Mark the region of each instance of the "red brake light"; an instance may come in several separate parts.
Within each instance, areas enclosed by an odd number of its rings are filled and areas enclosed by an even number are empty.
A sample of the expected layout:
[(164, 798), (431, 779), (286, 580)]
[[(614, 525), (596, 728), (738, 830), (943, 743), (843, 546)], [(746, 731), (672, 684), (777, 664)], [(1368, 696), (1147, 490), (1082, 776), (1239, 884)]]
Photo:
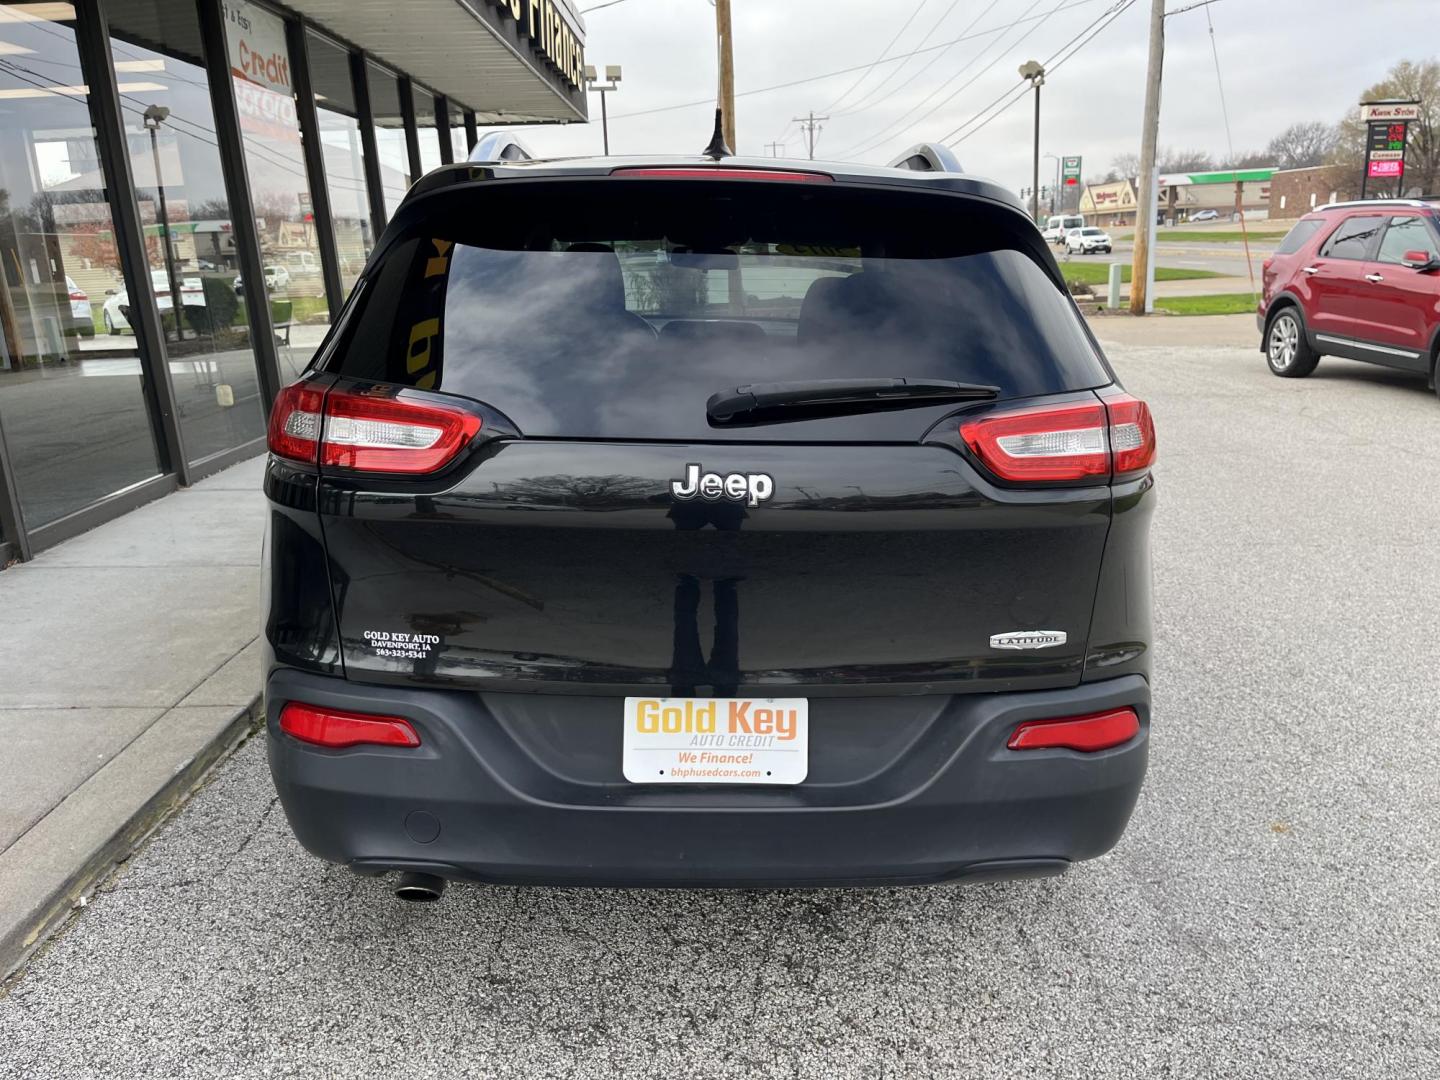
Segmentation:
[(963, 440), (990, 471), (1003, 480), (1037, 483), (1106, 478), (1110, 472), (1105, 409), (1097, 402), (1048, 406), (992, 414), (962, 422), (960, 429)]
[(959, 428), (962, 439), (988, 470), (1004, 481), (1038, 484), (1108, 479), (1112, 475), (1134, 474), (1149, 468), (1155, 457), (1154, 425), (1145, 403), (1123, 394), (1092, 403), (1067, 403), (1000, 412), (964, 420)]
[(69, 292), (68, 296), (71, 301), (83, 301), (88, 300), (88, 294), (77, 289)]
[(290, 701), (281, 710), (279, 725), (282, 731), (301, 741), (330, 748), (341, 748), (364, 744), (411, 747), (420, 746), (419, 736), (409, 722), (403, 718), (359, 713), (318, 707)]
[(789, 170), (777, 170), (760, 168), (656, 167), (626, 167), (612, 170), (610, 175), (642, 178), (756, 180), (799, 182), (833, 182), (833, 177), (823, 173)]
[(276, 398), (269, 420), (267, 439), (270, 451), (280, 457), (309, 464), (316, 463), (322, 422), (321, 411), (325, 391), (303, 382), (286, 386)]
[(1140, 729), (1138, 716), (1132, 708), (1125, 708), (1078, 717), (1024, 722), (1017, 726), (1007, 743), (1009, 750), (1059, 748), (1085, 752), (1096, 752), (1124, 744), (1136, 736)]
[(338, 390), (324, 391), (299, 382), (284, 389), (276, 400), (269, 424), (269, 447), (275, 455), (302, 462), (343, 469), (414, 475), (434, 472), (451, 462), (483, 426), (479, 416), (460, 407), (437, 402), (399, 397), (392, 390), (380, 396)]
[(428, 401), (422, 402), (389, 396), (377, 397), (334, 390), (326, 398), (321, 454), (321, 465), (368, 471), (413, 474), (434, 472), (449, 463), (482, 427), (480, 417), (461, 408)]
[(1155, 461), (1157, 446), (1153, 420), (1146, 403), (1128, 395), (1123, 394), (1104, 399), (1109, 412), (1109, 440), (1113, 455), (1113, 469), (1117, 478), (1146, 471)]

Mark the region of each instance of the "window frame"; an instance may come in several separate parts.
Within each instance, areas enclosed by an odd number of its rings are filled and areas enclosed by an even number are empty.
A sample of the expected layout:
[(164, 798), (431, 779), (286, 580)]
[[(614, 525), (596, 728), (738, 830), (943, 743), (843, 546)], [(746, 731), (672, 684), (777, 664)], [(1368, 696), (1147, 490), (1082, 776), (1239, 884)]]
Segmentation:
[[(1317, 250), (1317, 257), (1349, 262), (1359, 262), (1372, 261), (1382, 234), (1387, 226), (1385, 213), (1366, 210), (1344, 215), (1336, 225), (1326, 236)], [(1359, 220), (1372, 218), (1379, 222), (1380, 226), (1368, 241), (1364, 252), (1358, 256), (1338, 255), (1326, 250), (1348, 224)]]
[[(1402, 257), (1391, 259), (1384, 258), (1385, 242), (1397, 222), (1419, 221), (1428, 241), (1428, 249), (1433, 258), (1440, 258), (1440, 235), (1437, 235), (1433, 219), (1421, 213), (1399, 213), (1390, 215), (1375, 251), (1374, 261), (1389, 266), (1402, 266), (1407, 265)], [(1419, 250), (1414, 247), (1405, 250)]]

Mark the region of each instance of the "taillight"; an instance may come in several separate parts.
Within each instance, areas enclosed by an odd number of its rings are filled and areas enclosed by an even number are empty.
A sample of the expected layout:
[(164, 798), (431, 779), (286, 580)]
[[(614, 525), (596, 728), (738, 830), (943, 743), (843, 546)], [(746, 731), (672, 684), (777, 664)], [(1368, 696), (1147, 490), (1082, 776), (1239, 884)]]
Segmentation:
[(82, 291), (77, 290), (73, 290), (69, 292), (68, 296), (71, 301), (83, 301), (88, 300), (88, 294)]
[(339, 390), (323, 391), (299, 382), (284, 389), (277, 398), (269, 423), (269, 447), (276, 455), (301, 462), (349, 470), (415, 475), (437, 471), (454, 459), (482, 427), (481, 417), (465, 409), (429, 400), (417, 400), (399, 396), (392, 389), (380, 394), (362, 394)]
[(1105, 398), (1109, 414), (1109, 436), (1113, 459), (1113, 470), (1118, 479), (1138, 474), (1150, 468), (1155, 459), (1157, 446), (1153, 420), (1145, 402), (1125, 394)]
[(324, 396), (323, 390), (302, 382), (288, 385), (278, 394), (270, 415), (267, 436), (269, 451), (281, 457), (310, 464), (317, 462), (319, 439), (322, 426), (321, 410)]
[(962, 439), (988, 470), (1004, 481), (1038, 484), (1098, 480), (1139, 472), (1149, 467), (1155, 457), (1155, 430), (1146, 404), (1123, 393), (1094, 403), (1070, 403), (1033, 407), (965, 419), (959, 428)]
[(376, 715), (320, 707), (290, 701), (281, 710), (279, 725), (282, 731), (301, 741), (330, 748), (343, 748), (358, 745), (376, 745), (412, 747), (421, 745), (418, 734), (407, 720), (399, 717)]
[(1139, 733), (1140, 727), (1137, 713), (1129, 707), (1085, 716), (1024, 722), (1017, 726), (1006, 744), (1010, 750), (1053, 749), (1067, 749), (1082, 752), (1096, 752), (1125, 744)]

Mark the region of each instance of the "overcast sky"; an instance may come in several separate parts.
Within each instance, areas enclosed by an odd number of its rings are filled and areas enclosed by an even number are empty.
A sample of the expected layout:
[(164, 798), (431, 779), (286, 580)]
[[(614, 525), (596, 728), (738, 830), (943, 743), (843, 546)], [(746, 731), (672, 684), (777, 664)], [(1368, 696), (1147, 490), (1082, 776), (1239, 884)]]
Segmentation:
[[(804, 139), (791, 119), (811, 110), (832, 115), (818, 136), (816, 156), (884, 163), (911, 144), (947, 135), (1019, 83), (1018, 65), (1031, 58), (1047, 62), (1116, 6), (1115, 0), (733, 0), (739, 152), (769, 155), (768, 143), (778, 140), (790, 156), (805, 157)], [(1294, 121), (1337, 118), (1397, 60), (1436, 55), (1436, 0), (1219, 0), (1167, 19), (1161, 144), (1204, 149), (1219, 159), (1227, 148), (1206, 13), (1211, 14), (1236, 152), (1262, 148), (1272, 135)], [(622, 88), (609, 97), (611, 153), (696, 153), (709, 141), (716, 77), (714, 10), (708, 0), (624, 0), (587, 14), (587, 63), (623, 65)], [(1085, 175), (1103, 172), (1118, 153), (1139, 151), (1150, 0), (1136, 0), (1050, 75), (1042, 92), (1041, 153), (1083, 154)], [(954, 147), (967, 171), (996, 178), (1017, 189), (1029, 183), (1032, 108), (1029, 96)], [(527, 127), (521, 137), (543, 156), (601, 152), (598, 96), (592, 95), (590, 125)], [(951, 46), (878, 66), (762, 93), (745, 93), (877, 61), (898, 32), (890, 56), (967, 37)], [(1042, 184), (1053, 179), (1055, 162), (1042, 160)], [(651, 113), (647, 111), (701, 100), (708, 104)], [(1196, 0), (1167, 0), (1172, 12)], [(602, 0), (580, 0), (582, 10)]]

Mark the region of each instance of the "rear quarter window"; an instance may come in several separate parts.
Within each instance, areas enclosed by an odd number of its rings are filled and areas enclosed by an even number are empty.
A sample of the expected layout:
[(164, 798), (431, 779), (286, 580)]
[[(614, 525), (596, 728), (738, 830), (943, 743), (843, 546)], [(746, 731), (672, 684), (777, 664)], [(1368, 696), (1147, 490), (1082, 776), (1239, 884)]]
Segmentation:
[(1276, 254), (1291, 254), (1299, 251), (1319, 230), (1323, 223), (1323, 219), (1305, 219), (1296, 223), (1285, 236), (1276, 250)]
[(843, 193), (741, 191), (701, 207), (672, 189), (662, 197), (636, 200), (640, 183), (594, 183), (590, 206), (554, 202), (490, 215), (479, 213), (424, 222), (386, 252), (371, 274), (358, 316), (330, 367), (345, 376), (463, 394), (500, 409), (527, 435), (646, 438), (697, 437), (709, 395), (748, 383), (831, 378), (924, 377), (995, 385), (1003, 398), (1029, 397), (1104, 385), (1111, 380), (1068, 297), (1029, 253), (1006, 245), (1003, 228), (953, 236), (933, 213), (860, 211)]

